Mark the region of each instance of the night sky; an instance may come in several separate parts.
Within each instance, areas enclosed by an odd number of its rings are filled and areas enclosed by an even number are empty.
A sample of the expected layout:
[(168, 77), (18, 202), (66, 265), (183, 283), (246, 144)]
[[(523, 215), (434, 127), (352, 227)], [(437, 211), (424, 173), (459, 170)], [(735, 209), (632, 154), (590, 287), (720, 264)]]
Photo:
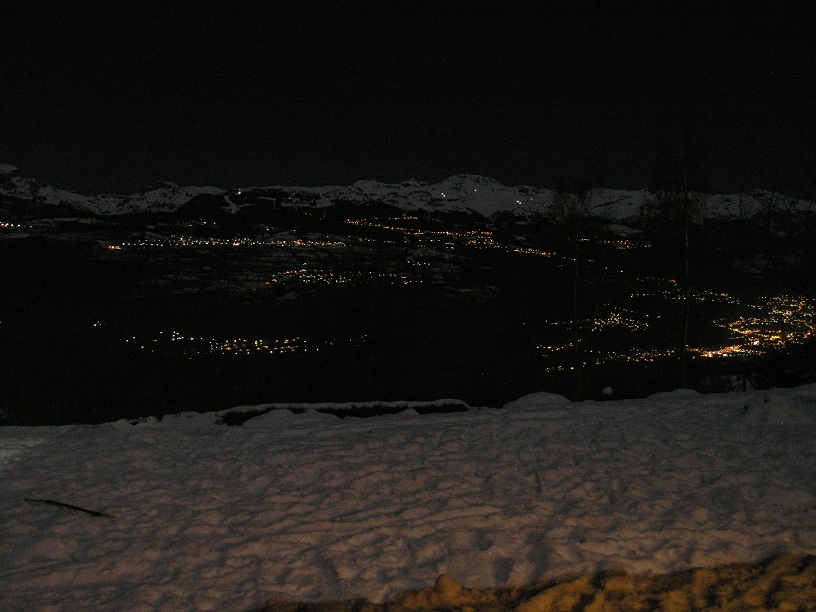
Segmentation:
[(816, 58), (813, 21), (805, 10), (797, 14), (785, 3), (748, 3), (749, 11), (734, 15), (733, 9), (659, 8), (655, 2), (618, 2), (612, 11), (573, 1), (571, 9), (553, 8), (557, 3), (411, 3), (385, 2), (265, 3), (263, 11), (228, 2), (215, 10), (169, 2), (163, 10), (119, 7), (120, 3), (62, 2), (57, 9), (26, 2), (5, 3), (0, 48), (0, 162), (12, 164), (45, 183), (81, 192), (130, 193), (162, 180), (185, 184), (222, 186), (349, 184), (365, 178), (394, 183), (411, 178), (433, 182), (457, 173), (481, 174), (505, 183), (552, 187), (560, 180), (592, 180), (610, 188), (649, 187), (658, 141), (684, 133), (703, 143), (704, 172), (716, 192), (765, 187), (794, 192), (802, 187), (802, 169), (816, 159)]

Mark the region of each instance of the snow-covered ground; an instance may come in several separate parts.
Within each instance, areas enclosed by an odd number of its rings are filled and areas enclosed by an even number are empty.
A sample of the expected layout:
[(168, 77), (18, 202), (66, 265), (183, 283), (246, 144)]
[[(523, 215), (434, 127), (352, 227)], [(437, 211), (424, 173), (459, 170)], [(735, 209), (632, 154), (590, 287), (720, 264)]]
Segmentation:
[[(613, 567), (638, 572), (666, 572), (689, 567), (755, 560), (785, 550), (816, 553), (816, 385), (792, 389), (722, 395), (677, 391), (640, 400), (571, 404), (557, 396), (537, 393), (498, 409), (421, 416), (413, 412), (363, 419), (275, 410), (234, 428), (216, 424), (217, 415), (186, 413), (154, 422), (44, 428), (0, 427), (0, 610), (54, 609), (245, 609), (284, 595), (304, 600), (332, 600), (361, 596), (379, 602), (405, 590), (431, 586), (443, 572), (469, 588), (525, 583), (541, 578)], [(111, 519), (41, 503), (26, 503), (25, 498), (54, 500), (114, 515)]]

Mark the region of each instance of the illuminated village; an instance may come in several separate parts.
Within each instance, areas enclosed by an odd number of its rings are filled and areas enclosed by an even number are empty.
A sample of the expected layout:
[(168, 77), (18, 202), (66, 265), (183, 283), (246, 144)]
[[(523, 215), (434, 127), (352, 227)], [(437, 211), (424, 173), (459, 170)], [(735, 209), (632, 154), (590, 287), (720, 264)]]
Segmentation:
[[(616, 218), (499, 213), (486, 217), (469, 208), (447, 209), (466, 199), (447, 190), (431, 196), (420, 210), (401, 211), (391, 204), (342, 201), (327, 206), (319, 190), (289, 195), (278, 188), (198, 194), (202, 209), (111, 215), (52, 216), (45, 207), (36, 215), (9, 215), (0, 222), (0, 246), (12, 254), (5, 284), (19, 288), (20, 300), (7, 302), (0, 328), (10, 352), (53, 363), (46, 369), (31, 369), (24, 359), (5, 363), (5, 414), (22, 410), (30, 394), (46, 394), (62, 385), (74, 385), (75, 393), (37, 400), (73, 418), (74, 405), (99, 405), (128, 415), (143, 405), (190, 403), (212, 409), (253, 402), (337, 400), (338, 388), (348, 400), (457, 397), (474, 405), (499, 405), (527, 392), (547, 390), (571, 397), (603, 398), (601, 391), (613, 387), (624, 395), (648, 393), (734, 374), (747, 375), (813, 341), (814, 303), (753, 263), (746, 283), (744, 251), (756, 262), (763, 254), (736, 229), (695, 238), (695, 249), (684, 255), (676, 228), (637, 229), (648, 208), (622, 221)], [(513, 211), (540, 204), (540, 195), (506, 198)], [(491, 180), (478, 178), (482, 209), (496, 204), (480, 190)], [(691, 277), (684, 281), (683, 258), (690, 258)], [(620, 194), (610, 193), (610, 205), (620, 206)], [(457, 177), (464, 185), (477, 179)]]
[[(352, 226), (382, 230), (404, 237), (423, 253), (424, 259), (409, 258), (399, 271), (388, 272), (356, 269), (333, 269), (309, 265), (276, 271), (265, 276), (238, 274), (229, 281), (234, 290), (249, 287), (251, 291), (316, 286), (412, 285), (426, 282), (430, 279), (427, 269), (417, 274), (417, 268), (438, 269), (436, 284), (448, 284), (439, 255), (466, 249), (486, 249), (514, 255), (528, 255), (558, 259), (561, 267), (573, 265), (574, 257), (536, 248), (501, 243), (487, 230), (429, 230), (408, 226), (419, 217), (405, 215), (388, 220), (346, 219), (344, 223)], [(816, 313), (807, 300), (792, 295), (777, 295), (750, 301), (722, 292), (696, 289), (689, 297), (697, 303), (726, 304), (738, 315), (711, 320), (713, 325), (728, 332), (728, 344), (689, 346), (685, 349), (692, 357), (705, 359), (758, 357), (809, 340), (813, 334), (812, 322)], [(683, 350), (675, 346), (645, 346), (637, 336), (655, 322), (655, 316), (637, 307), (651, 300), (681, 302), (686, 299), (676, 279), (637, 275), (638, 283), (651, 289), (628, 293), (627, 303), (633, 308), (607, 304), (608, 314), (602, 318), (571, 320), (541, 321), (566, 337), (572, 337), (578, 328), (582, 367), (618, 363), (647, 363), (676, 356)], [(171, 235), (107, 245), (108, 250), (241, 248), (262, 251), (297, 252), (300, 258), (307, 258), (323, 249), (341, 249), (351, 253), (366, 248), (373, 242), (395, 245), (398, 241), (391, 239), (377, 241), (369, 238), (313, 235), (308, 237), (280, 236), (209, 238)], [(301, 352), (328, 350), (341, 340), (308, 341), (298, 337), (269, 340), (248, 338), (218, 339), (187, 336), (181, 332), (161, 332), (142, 341), (134, 337), (125, 341), (148, 351), (167, 350), (164, 342), (184, 343), (187, 357), (208, 354), (254, 354), (283, 355)], [(560, 344), (537, 344), (534, 349), (544, 372), (562, 372), (574, 369), (575, 338)], [(651, 248), (652, 244), (624, 239), (597, 239), (581, 238), (580, 243), (593, 243), (620, 252), (629, 252)], [(596, 339), (611, 331), (627, 331), (631, 347), (596, 348)], [(368, 335), (341, 342), (360, 347)]]
[[(448, 283), (439, 256), (456, 250), (485, 249), (516, 255), (528, 255), (559, 259), (561, 267), (572, 265), (575, 257), (537, 248), (501, 243), (494, 238), (493, 231), (481, 229), (460, 231), (410, 227), (419, 217), (404, 215), (386, 220), (345, 219), (344, 223), (351, 226), (381, 230), (403, 237), (424, 254), (424, 260), (410, 257), (400, 271), (387, 272), (355, 269), (338, 270), (308, 265), (275, 271), (264, 277), (255, 274), (249, 282), (239, 274), (230, 281), (234, 289), (250, 287), (252, 291), (319, 285), (408, 285), (428, 282), (428, 272), (417, 273), (417, 268), (439, 268), (436, 284)], [(790, 295), (769, 296), (756, 300), (744, 300), (724, 292), (696, 290), (689, 295), (696, 303), (729, 304), (737, 314), (712, 320), (711, 324), (728, 332), (728, 343), (685, 347), (694, 358), (755, 357), (808, 341), (813, 335), (812, 323), (816, 313), (806, 299)], [(678, 355), (681, 349), (675, 346), (641, 346), (637, 334), (648, 329), (656, 316), (636, 307), (651, 300), (682, 302), (685, 298), (677, 279), (637, 275), (638, 283), (651, 289), (628, 293), (627, 303), (633, 308), (607, 304), (608, 314), (602, 318), (571, 320), (543, 321), (544, 325), (561, 331), (563, 336), (573, 336), (576, 326), (581, 336), (583, 366), (625, 362), (646, 363)], [(207, 238), (173, 235), (108, 244), (108, 250), (161, 249), (253, 248), (262, 251), (297, 252), (302, 259), (325, 249), (341, 249), (350, 252), (366, 248), (373, 242), (395, 245), (398, 241), (393, 239), (377, 240), (359, 237), (314, 235), (302, 238), (287, 234), (282, 236)], [(331, 348), (335, 341), (326, 340), (310, 343), (297, 337), (271, 341), (245, 338), (226, 340), (190, 338), (176, 331), (168, 334), (172, 342), (185, 341), (193, 345), (185, 354), (246, 354), (260, 352), (276, 355)], [(574, 369), (575, 339), (558, 345), (537, 344), (534, 353), (544, 362), (543, 371), (554, 372)], [(580, 242), (595, 244), (620, 252), (650, 249), (651, 243), (626, 239), (597, 239), (581, 238)], [(609, 349), (593, 348), (594, 338), (612, 330), (629, 332), (633, 347)], [(147, 340), (143, 349), (156, 351), (155, 344), (168, 338), (160, 335)]]

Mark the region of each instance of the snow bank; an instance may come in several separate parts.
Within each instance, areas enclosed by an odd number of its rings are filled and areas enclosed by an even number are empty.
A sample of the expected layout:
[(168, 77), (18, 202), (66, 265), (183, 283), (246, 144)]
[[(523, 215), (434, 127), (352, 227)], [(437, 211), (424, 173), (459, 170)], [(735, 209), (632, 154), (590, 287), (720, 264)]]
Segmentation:
[[(721, 395), (674, 392), (645, 399), (574, 404), (551, 394), (530, 395), (499, 409), (428, 415), (407, 412), (374, 418), (339, 418), (309, 409), (301, 415), (279, 409), (253, 418), (240, 427), (217, 425), (217, 414), (184, 413), (158, 421), (61, 428), (0, 428), (0, 584), (0, 609), (246, 609), (278, 597), (318, 600), (364, 597), (380, 602), (406, 590), (428, 587), (443, 573), (466, 587), (504, 586), (567, 574), (618, 568), (636, 572), (667, 572), (689, 567), (755, 560), (783, 550), (816, 553), (816, 385), (796, 389)], [(26, 498), (55, 500), (116, 516), (111, 520), (48, 505), (24, 503)]]

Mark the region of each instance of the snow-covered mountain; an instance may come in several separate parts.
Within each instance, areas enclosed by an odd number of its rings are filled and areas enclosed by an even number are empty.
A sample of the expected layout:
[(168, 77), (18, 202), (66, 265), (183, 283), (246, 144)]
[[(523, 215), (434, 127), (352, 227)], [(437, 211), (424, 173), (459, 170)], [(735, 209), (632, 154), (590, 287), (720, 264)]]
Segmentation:
[(145, 212), (173, 212), (196, 196), (203, 194), (214, 196), (224, 195), (225, 190), (213, 186), (199, 187), (183, 187), (170, 182), (162, 182), (161, 184), (150, 190), (123, 197), (118, 196), (114, 210), (99, 211), (103, 214), (127, 214)]
[(117, 198), (113, 196), (90, 196), (82, 195), (40, 184), (37, 180), (20, 174), (16, 167), (6, 164), (0, 164), (0, 195), (23, 200), (29, 200), (39, 204), (58, 205), (63, 204), (81, 210), (98, 214), (104, 214), (103, 211), (108, 211), (116, 205)]
[(214, 187), (182, 187), (169, 182), (164, 182), (146, 191), (124, 196), (120, 195), (83, 195), (40, 184), (37, 180), (20, 174), (18, 169), (8, 164), (0, 164), (0, 196), (7, 196), (20, 200), (29, 200), (34, 203), (52, 205), (64, 205), (82, 211), (100, 215), (115, 215), (154, 212), (173, 212), (199, 194), (215, 195), (225, 194), (225, 190)]
[[(3, 200), (60, 206), (98, 215), (174, 212), (184, 205), (215, 205), (233, 214), (251, 206), (265, 206), (324, 208), (338, 204), (387, 205), (409, 212), (444, 212), (474, 214), (487, 218), (503, 213), (524, 218), (540, 215), (558, 215), (566, 208), (579, 205), (587, 212), (615, 221), (635, 220), (659, 202), (659, 194), (646, 190), (631, 191), (597, 188), (580, 196), (532, 186), (506, 186), (492, 179), (476, 175), (456, 175), (434, 184), (408, 180), (396, 185), (367, 180), (344, 186), (302, 187), (282, 186), (231, 188), (180, 186), (167, 181), (145, 191), (129, 195), (82, 195), (44, 185), (22, 174), (13, 166), (0, 163), (0, 209)], [(753, 216), (772, 205), (801, 209), (810, 208), (811, 203), (764, 191), (756, 190), (749, 193), (719, 195), (695, 194), (700, 216), (741, 218)]]

